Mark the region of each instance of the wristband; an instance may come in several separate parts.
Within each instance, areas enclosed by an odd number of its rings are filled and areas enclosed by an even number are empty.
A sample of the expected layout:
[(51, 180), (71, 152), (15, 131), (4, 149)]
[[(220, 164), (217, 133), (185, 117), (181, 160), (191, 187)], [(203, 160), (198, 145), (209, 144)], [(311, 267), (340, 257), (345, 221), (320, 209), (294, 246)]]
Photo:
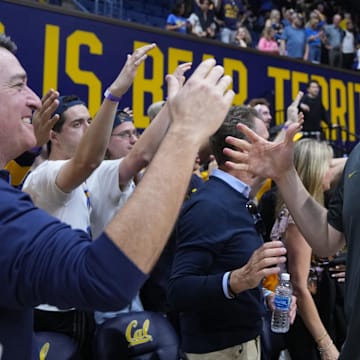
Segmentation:
[(106, 89), (104, 93), (104, 95), (105, 99), (106, 99), (113, 102), (120, 102), (122, 98), (122, 96), (118, 97), (113, 95), (110, 91), (109, 89)]
[(320, 336), (314, 341), (319, 344), (324, 338), (325, 340), (325, 338), (328, 334), (326, 330), (323, 335)]

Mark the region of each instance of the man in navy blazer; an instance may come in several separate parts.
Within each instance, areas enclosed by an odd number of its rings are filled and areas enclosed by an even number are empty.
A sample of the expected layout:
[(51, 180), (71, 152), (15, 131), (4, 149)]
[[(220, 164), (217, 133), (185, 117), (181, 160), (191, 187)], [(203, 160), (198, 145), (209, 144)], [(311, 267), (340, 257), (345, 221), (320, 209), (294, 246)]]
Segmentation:
[(265, 276), (279, 272), (278, 264), (285, 262), (286, 251), (281, 242), (271, 242), (264, 244), (261, 233), (261, 220), (251, 199), (251, 187), (258, 179), (242, 171), (231, 171), (226, 166), (227, 157), (223, 153), (226, 137), (233, 136), (239, 138), (243, 137), (236, 127), (239, 122), (244, 123), (264, 138), (268, 137), (268, 129), (254, 108), (243, 106), (234, 106), (230, 110), (222, 125), (210, 139), (210, 145), (219, 167), (213, 172), (208, 181), (185, 203), (176, 226), (177, 248), (169, 285), (169, 300), (175, 310), (180, 311), (180, 322), (182, 345), (190, 360), (247, 359), (260, 359), (260, 335), (262, 327), (262, 318), (265, 312), (261, 280)]

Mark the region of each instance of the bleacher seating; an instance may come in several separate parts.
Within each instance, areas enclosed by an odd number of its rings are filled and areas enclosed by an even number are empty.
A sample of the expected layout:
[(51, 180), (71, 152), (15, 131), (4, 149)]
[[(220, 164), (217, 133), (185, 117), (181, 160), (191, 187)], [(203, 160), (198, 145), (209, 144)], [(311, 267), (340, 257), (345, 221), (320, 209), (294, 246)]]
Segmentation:
[(172, 2), (167, 0), (149, 0), (145, 1), (139, 0), (73, 0), (74, 5), (79, 9), (83, 11), (105, 16), (109, 16), (111, 17), (161, 28), (165, 28), (166, 19), (171, 10)]

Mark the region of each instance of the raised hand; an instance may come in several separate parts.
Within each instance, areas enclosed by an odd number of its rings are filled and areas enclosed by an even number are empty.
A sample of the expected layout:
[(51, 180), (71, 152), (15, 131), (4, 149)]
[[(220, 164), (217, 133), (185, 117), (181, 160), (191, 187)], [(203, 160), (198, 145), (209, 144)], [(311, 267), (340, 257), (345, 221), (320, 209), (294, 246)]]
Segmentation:
[(131, 117), (133, 118), (133, 111), (130, 107), (126, 107), (123, 109), (121, 109)]
[[(274, 142), (280, 142), (284, 139), (286, 130), (292, 123), (297, 123), (300, 125), (302, 125), (304, 121), (304, 116), (303, 112), (299, 112), (299, 104), (303, 96), (303, 92), (299, 91), (295, 99), (290, 105), (287, 109), (287, 119), (282, 130), (280, 131), (274, 140)], [(303, 105), (302, 103), (300, 106)]]
[[(173, 73), (173, 76), (178, 83), (178, 84), (177, 88), (176, 86), (177, 91), (182, 88), (184, 84), (186, 79), (184, 75), (186, 71), (190, 70), (192, 65), (192, 62), (189, 62), (185, 63), (179, 64)], [(160, 112), (163, 116), (160, 115), (164, 120), (162, 120), (168, 124), (171, 120), (171, 116), (170, 116), (167, 102), (165, 102), (164, 106), (160, 109), (159, 113), (156, 116), (156, 118), (159, 118)], [(175, 96), (175, 92), (176, 90), (174, 90), (173, 96)]]
[(293, 164), (293, 138), (296, 132), (301, 129), (300, 123), (292, 123), (289, 127), (286, 132), (283, 142), (270, 142), (259, 136), (249, 128), (242, 124), (237, 125), (238, 130), (244, 134), (248, 140), (231, 137), (226, 138), (226, 142), (234, 148), (224, 148), (224, 152), (231, 160), (226, 162), (226, 166), (232, 169), (247, 171), (254, 175), (265, 177), (269, 177), (276, 180), (284, 176), (287, 171), (294, 169)]
[(287, 122), (286, 120), (287, 125), (290, 125), (290, 123), (295, 123), (299, 121), (299, 104), (303, 96), (303, 92), (299, 91), (295, 99), (290, 105), (287, 109)]
[(32, 123), (34, 131), (35, 136), (37, 140), (36, 146), (41, 146), (45, 144), (49, 140), (50, 132), (55, 124), (59, 119), (59, 115), (55, 114), (54, 116), (51, 116), (57, 108), (59, 104), (58, 98), (59, 94), (56, 90), (51, 89), (41, 98), (42, 105), (39, 109), (35, 111), (32, 117)]
[(138, 67), (144, 62), (147, 57), (147, 53), (157, 45), (155, 43), (143, 46), (135, 50), (132, 55), (128, 54), (127, 56), (127, 60), (116, 79), (109, 88), (110, 92), (115, 96), (119, 97), (126, 93), (126, 92), (132, 84), (136, 75)]
[(227, 90), (232, 81), (231, 77), (224, 74), (224, 70), (222, 66), (216, 65), (215, 59), (207, 59), (197, 67), (192, 75), (182, 87), (177, 78), (173, 75), (167, 75), (166, 79), (168, 84), (168, 104), (171, 117), (173, 122), (185, 134), (193, 134), (195, 141), (199, 141), (201, 144), (212, 134), (216, 131), (224, 119), (231, 105), (234, 95), (233, 90)]
[(173, 74), (174, 76), (178, 81), (181, 88), (184, 84), (186, 79), (184, 75), (186, 71), (190, 70), (192, 65), (191, 61), (186, 63), (183, 63), (178, 65)]
[(266, 276), (278, 273), (280, 270), (279, 264), (285, 263), (286, 259), (285, 255), (286, 253), (286, 249), (281, 241), (272, 241), (264, 244), (253, 253), (248, 262), (248, 263), (241, 268), (232, 271), (230, 281), (230, 287), (232, 292), (236, 294), (249, 289), (256, 288), (262, 280)]

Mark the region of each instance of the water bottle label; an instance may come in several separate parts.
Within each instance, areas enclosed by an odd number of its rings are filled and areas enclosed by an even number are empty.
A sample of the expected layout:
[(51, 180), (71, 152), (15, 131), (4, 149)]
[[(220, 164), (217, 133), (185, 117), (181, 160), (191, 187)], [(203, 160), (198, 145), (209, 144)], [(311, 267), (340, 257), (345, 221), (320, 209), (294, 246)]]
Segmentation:
[(274, 304), (276, 308), (276, 309), (283, 310), (289, 310), (290, 306), (291, 298), (287, 296), (282, 296), (276, 295), (274, 299)]

